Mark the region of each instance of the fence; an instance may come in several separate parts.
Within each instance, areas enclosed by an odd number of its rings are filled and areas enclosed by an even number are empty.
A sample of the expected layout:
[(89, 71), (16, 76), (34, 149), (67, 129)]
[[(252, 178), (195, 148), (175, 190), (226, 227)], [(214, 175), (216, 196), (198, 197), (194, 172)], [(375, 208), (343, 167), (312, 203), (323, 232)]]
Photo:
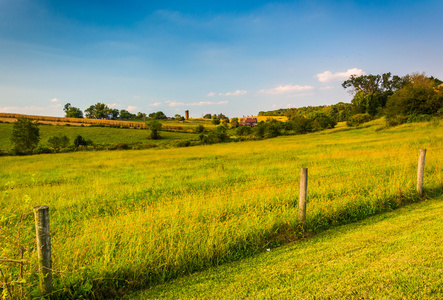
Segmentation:
[[(34, 207), (37, 242), (38, 257), (40, 274), (40, 288), (43, 294), (48, 294), (52, 293), (52, 272), (53, 272), (51, 260), (51, 245), (49, 227), (49, 207), (46, 206)], [(306, 229), (305, 225), (307, 212), (308, 186), (308, 169), (302, 167), (300, 177), (300, 193), (299, 200), (298, 221), (301, 225), (303, 229)], [(420, 152), (417, 175), (417, 193), (421, 198), (423, 195), (423, 181), (426, 150), (421, 148)], [(29, 262), (22, 260), (16, 260), (0, 259), (0, 262), (14, 263), (22, 266), (29, 263)], [(3, 276), (4, 282), (3, 286), (7, 289), (8, 285)], [(275, 185), (285, 185), (290, 182), (283, 182)], [(345, 174), (348, 172), (338, 172), (335, 174)], [(129, 225), (127, 224), (122, 224), (121, 226)]]

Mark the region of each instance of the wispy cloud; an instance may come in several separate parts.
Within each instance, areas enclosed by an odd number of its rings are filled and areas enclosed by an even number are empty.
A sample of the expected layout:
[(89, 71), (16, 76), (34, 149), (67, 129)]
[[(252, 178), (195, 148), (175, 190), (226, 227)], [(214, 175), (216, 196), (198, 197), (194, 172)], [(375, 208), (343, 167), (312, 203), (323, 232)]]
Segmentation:
[(184, 106), (197, 106), (216, 105), (220, 105), (230, 103), (227, 101), (221, 101), (217, 102), (209, 101), (203, 101), (191, 103), (180, 102), (172, 101), (167, 104), (171, 107)]
[(239, 96), (247, 94), (247, 91), (245, 90), (237, 90), (234, 92), (228, 92), (224, 94), (222, 94), (220, 95), (227, 96)]
[(161, 105), (163, 103), (161, 102), (156, 102), (149, 105), (150, 106), (156, 107)]
[(281, 85), (271, 89), (262, 89), (257, 93), (264, 94), (284, 94), (298, 92), (302, 92), (312, 90), (315, 88), (312, 86), (304, 85), (306, 86), (294, 85)]
[(330, 71), (325, 71), (314, 76), (321, 82), (325, 82), (342, 81), (346, 80), (352, 75), (356, 75), (358, 76), (367, 74), (362, 70), (357, 68), (351, 68), (353, 69), (349, 69), (345, 72), (339, 72), (333, 73)]
[(53, 98), (52, 100), (51, 98), (51, 102), (57, 102), (61, 101), (57, 98)]
[(216, 94), (215, 92), (211, 92), (206, 95), (209, 97), (213, 97), (217, 95), (220, 96), (241, 96), (247, 94), (247, 91), (245, 90), (237, 90), (233, 92), (220, 93)]

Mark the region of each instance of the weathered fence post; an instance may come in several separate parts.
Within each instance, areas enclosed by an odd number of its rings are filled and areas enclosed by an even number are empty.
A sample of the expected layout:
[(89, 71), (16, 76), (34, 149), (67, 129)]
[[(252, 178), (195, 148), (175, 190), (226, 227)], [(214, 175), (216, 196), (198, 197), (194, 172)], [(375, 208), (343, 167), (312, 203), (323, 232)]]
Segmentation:
[(418, 164), (417, 183), (417, 191), (420, 197), (422, 197), (423, 193), (423, 185), (424, 169), (425, 163), (426, 149), (420, 149)]
[(305, 227), (306, 215), (306, 207), (307, 189), (308, 173), (308, 169), (306, 168), (301, 168), (300, 185), (299, 209), (299, 220), (302, 224), (304, 228)]
[(40, 277), (40, 288), (43, 294), (51, 293), (52, 289), (52, 273), (51, 250), (50, 236), (49, 225), (49, 206), (38, 206), (34, 208), (36, 232), (37, 248), (39, 265)]

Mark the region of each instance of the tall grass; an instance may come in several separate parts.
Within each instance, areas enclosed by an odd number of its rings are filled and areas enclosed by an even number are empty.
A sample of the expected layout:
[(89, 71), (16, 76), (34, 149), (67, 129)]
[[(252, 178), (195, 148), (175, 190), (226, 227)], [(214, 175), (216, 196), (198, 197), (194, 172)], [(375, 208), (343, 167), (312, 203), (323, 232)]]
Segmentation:
[[(297, 221), (299, 174), (301, 166), (309, 168), (307, 228), (313, 233), (335, 224), (351, 222), (382, 211), (390, 210), (406, 202), (418, 200), (415, 189), (418, 149), (427, 148), (425, 179), (425, 193), (429, 195), (441, 193), (443, 189), (442, 161), (443, 153), (443, 133), (440, 122), (408, 124), (396, 128), (380, 130), (381, 121), (373, 121), (369, 127), (349, 131), (343, 127), (310, 135), (283, 137), (261, 141), (161, 150), (88, 153), (89, 152), (25, 157), (0, 157), (1, 223), (0, 257), (17, 258), (15, 249), (17, 225), (22, 212), (29, 213), (34, 205), (50, 205), (51, 236), (53, 247), (53, 268), (57, 271), (55, 275), (55, 296), (76, 298), (81, 294), (91, 297), (115, 296), (127, 290), (142, 287), (221, 263), (238, 259), (294, 239), (303, 234)], [(21, 242), (26, 248), (25, 258), (31, 261), (35, 258), (33, 218), (30, 213), (21, 224)], [(27, 274), (33, 274), (33, 264)], [(30, 290), (37, 288), (28, 284)]]

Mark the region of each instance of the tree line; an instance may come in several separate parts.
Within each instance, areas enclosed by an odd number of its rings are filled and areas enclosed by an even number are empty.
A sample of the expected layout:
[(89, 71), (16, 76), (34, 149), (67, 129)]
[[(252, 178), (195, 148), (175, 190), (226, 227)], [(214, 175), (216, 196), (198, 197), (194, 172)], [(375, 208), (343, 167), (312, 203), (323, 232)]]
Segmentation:
[[(138, 112), (136, 115), (124, 109), (120, 110), (113, 108), (108, 107), (108, 105), (99, 102), (95, 104), (88, 107), (83, 113), (81, 109), (73, 106), (69, 103), (65, 104), (63, 110), (66, 118), (81, 118), (85, 117), (91, 119), (129, 120), (141, 120), (145, 121), (147, 118), (159, 120), (165, 119), (169, 118), (161, 111), (153, 112), (148, 115), (146, 113)], [(177, 114), (171, 119), (184, 120), (184, 117), (178, 114)]]
[(342, 83), (342, 87), (350, 92), (353, 96), (351, 103), (340, 102), (336, 104), (327, 106), (311, 106), (298, 108), (282, 109), (258, 113), (262, 116), (287, 116), (290, 121), (309, 123), (319, 118), (323, 120), (330, 119), (336, 122), (346, 121), (349, 126), (357, 125), (377, 117), (386, 116), (388, 125), (392, 126), (410, 121), (428, 119), (433, 116), (443, 116), (443, 82), (432, 76), (428, 77), (423, 73), (412, 73), (402, 77), (388, 73), (379, 75), (353, 75)]

